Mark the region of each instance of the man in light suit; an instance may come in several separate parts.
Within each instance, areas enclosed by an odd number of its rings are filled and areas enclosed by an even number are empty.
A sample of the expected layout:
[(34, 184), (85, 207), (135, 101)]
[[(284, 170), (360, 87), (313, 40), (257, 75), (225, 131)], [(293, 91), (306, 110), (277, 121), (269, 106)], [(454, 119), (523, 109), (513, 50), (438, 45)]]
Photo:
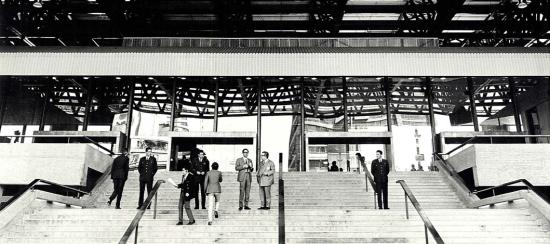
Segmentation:
[(245, 210), (250, 210), (248, 204), (250, 195), (251, 181), (252, 174), (253, 170), (253, 165), (252, 160), (248, 158), (249, 151), (246, 148), (242, 150), (243, 157), (241, 157), (236, 160), (235, 169), (238, 173), (238, 177), (237, 179), (240, 184), (239, 203), (239, 210), (243, 210), (243, 205)]
[(152, 155), (152, 148), (146, 148), (146, 156), (141, 158), (139, 161), (138, 169), (139, 175), (140, 173), (139, 180), (140, 192), (137, 209), (141, 209), (144, 199), (144, 192), (146, 186), (147, 188), (148, 195), (152, 189), (153, 182), (154, 180), (154, 176), (158, 169), (156, 159)]
[(261, 161), (259, 165), (259, 169), (257, 173), (257, 179), (259, 186), (259, 192), (261, 201), (261, 205), (260, 210), (269, 210), (271, 201), (271, 187), (274, 183), (274, 178), (275, 166), (273, 162), (268, 159), (269, 153), (264, 150), (261, 154)]
[(371, 173), (373, 174), (374, 180), (376, 184), (376, 192), (378, 195), (378, 205), (379, 209), (389, 209), (388, 204), (388, 181), (389, 167), (389, 163), (386, 159), (382, 159), (382, 151), (377, 149), (376, 154), (376, 159), (372, 161), (371, 168)]

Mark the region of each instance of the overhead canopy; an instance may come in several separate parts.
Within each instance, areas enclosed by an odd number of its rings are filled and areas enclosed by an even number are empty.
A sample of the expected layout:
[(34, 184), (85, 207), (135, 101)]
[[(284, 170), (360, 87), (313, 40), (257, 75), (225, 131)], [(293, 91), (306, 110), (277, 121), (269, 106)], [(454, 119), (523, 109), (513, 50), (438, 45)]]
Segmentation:
[(52, 48), (36, 48), (9, 48), (0, 50), (0, 75), (29, 75), (108, 76), (546, 76), (550, 75), (550, 48), (388, 48), (210, 48)]

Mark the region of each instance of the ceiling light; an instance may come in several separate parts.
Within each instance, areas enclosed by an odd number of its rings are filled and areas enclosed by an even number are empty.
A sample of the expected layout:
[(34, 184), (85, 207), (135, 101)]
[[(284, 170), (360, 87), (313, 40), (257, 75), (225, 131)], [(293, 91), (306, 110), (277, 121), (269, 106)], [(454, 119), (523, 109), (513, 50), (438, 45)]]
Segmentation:
[(151, 77), (148, 77), (149, 80), (153, 80), (155, 78)]
[(377, 77), (376, 80), (381, 80), (383, 78), (381, 77)]
[(41, 0), (36, 0), (38, 1), (34, 2), (32, 6), (35, 8), (42, 8), (42, 5)]
[(214, 81), (215, 80), (219, 79), (217, 77), (213, 77)]
[(279, 77), (279, 80), (284, 80), (284, 78), (283, 77)]
[(446, 80), (446, 77), (442, 77), (439, 79), (443, 80)]
[(121, 80), (121, 77), (117, 77), (114, 79), (118, 80)]
[(88, 77), (83, 77), (84, 80), (88, 80), (90, 78)]
[(317, 80), (317, 78), (316, 77), (312, 77), (311, 80)]
[(180, 77), (181, 80), (186, 80), (186, 77)]
[(408, 80), (414, 80), (416, 78), (412, 77), (409, 77)]
[(253, 78), (249, 77), (244, 78), (247, 80), (251, 80)]
[(523, 9), (527, 7), (531, 2), (530, 0), (519, 0), (517, 6), (519, 9)]

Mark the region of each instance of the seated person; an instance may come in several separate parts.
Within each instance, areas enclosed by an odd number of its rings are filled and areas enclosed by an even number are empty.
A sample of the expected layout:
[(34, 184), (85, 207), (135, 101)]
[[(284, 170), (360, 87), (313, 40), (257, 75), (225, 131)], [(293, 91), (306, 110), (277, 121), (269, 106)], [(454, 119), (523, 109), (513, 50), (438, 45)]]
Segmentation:
[(329, 170), (330, 171), (335, 171), (335, 172), (339, 171), (339, 169), (337, 165), (336, 166), (336, 161), (334, 161), (333, 160), (332, 165)]

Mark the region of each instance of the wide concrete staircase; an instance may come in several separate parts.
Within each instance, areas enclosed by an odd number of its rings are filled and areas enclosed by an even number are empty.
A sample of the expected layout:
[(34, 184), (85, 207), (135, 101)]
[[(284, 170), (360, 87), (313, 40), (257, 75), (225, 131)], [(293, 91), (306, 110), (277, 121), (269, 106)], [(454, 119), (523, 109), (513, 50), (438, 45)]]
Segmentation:
[[(526, 209), (466, 209), (451, 188), (445, 181), (439, 172), (394, 172), (390, 173), (389, 196), (389, 210), (375, 210), (372, 189), (369, 184), (369, 192), (365, 191), (365, 176), (351, 173), (328, 172), (324, 173), (285, 173), (285, 210), (287, 243), (425, 243), (423, 222), (409, 201), (410, 220), (406, 220), (404, 193), (400, 185), (394, 182), (400, 179), (405, 180), (446, 243), (550, 243), (548, 228), (540, 218)], [(429, 233), (430, 243), (435, 243)]]
[[(159, 190), (157, 202), (158, 208), (156, 219), (153, 219), (153, 208), (147, 211), (139, 224), (138, 243), (273, 243), (278, 243), (277, 225), (278, 215), (277, 207), (278, 201), (278, 191), (277, 184), (272, 187), (272, 210), (257, 210), (260, 205), (258, 187), (254, 181), (251, 189), (250, 204), (251, 210), (238, 211), (238, 203), (239, 185), (236, 179), (236, 173), (230, 172), (223, 172), (222, 193), (219, 216), (211, 226), (207, 226), (207, 210), (199, 209), (192, 209), (197, 223), (193, 225), (176, 226), (178, 219), (178, 213), (179, 189), (175, 188), (168, 183), (163, 184)], [(107, 201), (112, 189), (111, 181), (106, 182), (106, 191), (97, 199), (99, 208), (93, 209), (68, 208), (62, 209), (57, 209), (44, 208), (31, 211), (25, 214), (0, 235), (0, 243), (117, 243), (137, 212), (137, 205), (139, 188), (137, 172), (130, 172), (129, 178), (126, 183), (121, 206), (122, 210), (115, 210), (114, 205), (109, 207)], [(158, 172), (154, 180), (172, 178), (176, 182), (181, 181), (181, 172)], [(184, 223), (188, 222), (184, 211)], [(194, 207), (194, 200), (190, 206)], [(129, 239), (133, 241), (134, 235)]]

